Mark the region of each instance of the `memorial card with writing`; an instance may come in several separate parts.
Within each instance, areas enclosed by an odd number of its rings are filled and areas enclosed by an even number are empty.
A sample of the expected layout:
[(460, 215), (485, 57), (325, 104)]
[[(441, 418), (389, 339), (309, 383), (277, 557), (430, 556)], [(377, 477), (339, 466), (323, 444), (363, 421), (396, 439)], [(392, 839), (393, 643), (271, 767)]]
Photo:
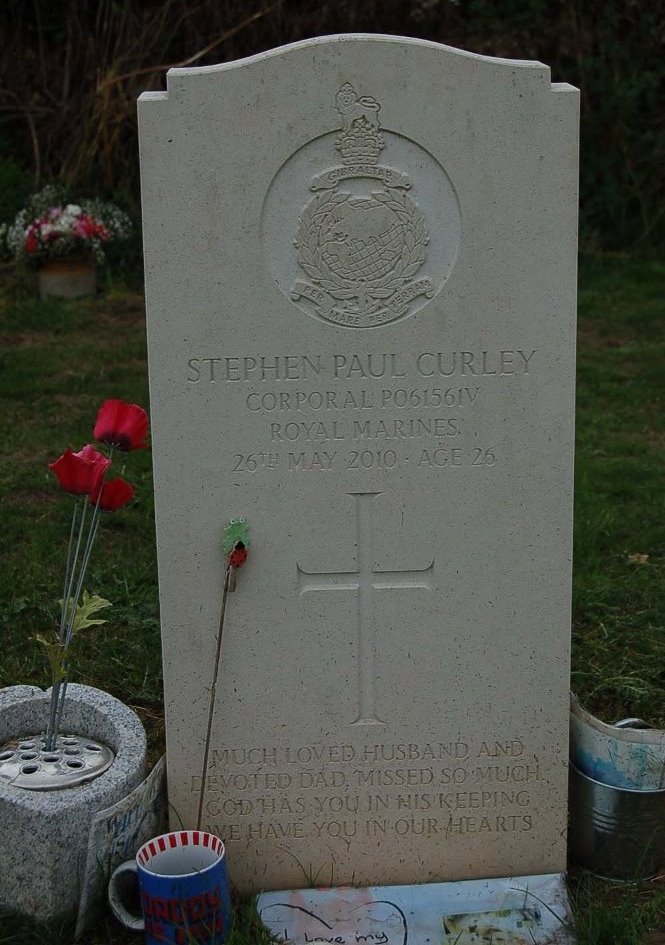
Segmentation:
[[(168, 785), (173, 825), (200, 826), (224, 838), (232, 880), (244, 891), (324, 884), (409, 883), (560, 871), (565, 865), (573, 443), (578, 94), (539, 63), (493, 59), (426, 42), (383, 36), (349, 35), (310, 40), (221, 66), (170, 70), (165, 93), (144, 93), (139, 105), (155, 493), (167, 726)], [(219, 664), (216, 660), (226, 563), (221, 544), (226, 523), (241, 516), (248, 522), (252, 551), (226, 602)]]

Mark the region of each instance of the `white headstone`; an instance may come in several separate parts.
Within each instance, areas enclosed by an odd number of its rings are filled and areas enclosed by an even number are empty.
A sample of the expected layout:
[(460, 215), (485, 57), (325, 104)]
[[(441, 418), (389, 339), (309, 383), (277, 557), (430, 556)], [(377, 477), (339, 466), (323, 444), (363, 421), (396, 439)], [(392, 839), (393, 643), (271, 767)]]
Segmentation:
[[(425, 42), (384, 36), (350, 35), (311, 40), (222, 66), (169, 71), (167, 92), (141, 96), (140, 119), (152, 422), (167, 725), (168, 786), (174, 826), (201, 824), (226, 840), (231, 878), (245, 891), (322, 883), (406, 883), (561, 871), (565, 865), (573, 442), (578, 94), (539, 63), (492, 59)], [(221, 543), (225, 523), (240, 516), (250, 523), (250, 559), (228, 599), (205, 773), (204, 762), (224, 573)]]

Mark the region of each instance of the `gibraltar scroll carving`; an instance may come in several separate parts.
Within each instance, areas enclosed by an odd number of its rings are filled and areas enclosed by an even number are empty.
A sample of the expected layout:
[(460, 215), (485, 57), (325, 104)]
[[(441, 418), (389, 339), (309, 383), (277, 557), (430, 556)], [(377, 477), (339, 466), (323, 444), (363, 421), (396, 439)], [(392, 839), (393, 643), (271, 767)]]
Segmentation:
[(343, 123), (335, 145), (342, 163), (311, 179), (310, 188), (314, 195), (302, 210), (294, 243), (298, 267), (307, 278), (297, 278), (290, 291), (293, 301), (307, 299), (321, 318), (350, 327), (368, 328), (396, 320), (410, 313), (413, 301), (420, 297), (433, 298), (435, 286), (421, 271), (427, 259), (429, 237), (426, 217), (408, 193), (412, 186), (409, 178), (399, 170), (380, 164), (381, 152), (387, 147), (379, 122), (380, 105), (374, 98), (359, 95), (348, 82), (336, 94), (336, 106)]

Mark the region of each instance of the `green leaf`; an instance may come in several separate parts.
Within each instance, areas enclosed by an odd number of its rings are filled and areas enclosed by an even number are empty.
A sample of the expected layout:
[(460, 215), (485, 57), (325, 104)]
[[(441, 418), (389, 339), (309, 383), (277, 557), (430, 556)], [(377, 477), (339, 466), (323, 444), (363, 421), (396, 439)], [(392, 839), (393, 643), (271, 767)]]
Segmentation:
[[(84, 590), (81, 602), (77, 606), (73, 624), (73, 633), (77, 632), (93, 626), (104, 624), (107, 620), (98, 618), (92, 619), (92, 615), (105, 608), (112, 606), (111, 602), (97, 595), (92, 595), (86, 590)], [(71, 603), (67, 610), (71, 611)], [(70, 618), (70, 613), (68, 613), (66, 618)], [(63, 600), (59, 602), (63, 607)]]
[(241, 541), (249, 549), (248, 527), (244, 518), (240, 518), (231, 520), (224, 530), (223, 551), (225, 555), (229, 555), (237, 541)]
[(38, 633), (35, 638), (46, 650), (51, 670), (53, 684), (62, 680), (65, 676), (65, 664), (66, 650), (60, 643), (58, 639), (50, 640)]

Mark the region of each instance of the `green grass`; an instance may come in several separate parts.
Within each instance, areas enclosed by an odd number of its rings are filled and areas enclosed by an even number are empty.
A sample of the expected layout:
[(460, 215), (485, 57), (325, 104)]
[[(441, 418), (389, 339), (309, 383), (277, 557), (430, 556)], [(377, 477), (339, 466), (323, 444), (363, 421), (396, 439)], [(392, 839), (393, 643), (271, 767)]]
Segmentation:
[(580, 273), (573, 627), (573, 688), (589, 709), (608, 722), (627, 716), (637, 716), (665, 728), (665, 550), (663, 461), (665, 450), (665, 334), (663, 327), (665, 265), (614, 258), (584, 261)]
[[(665, 265), (655, 262), (605, 257), (582, 260), (580, 281), (573, 633), (573, 688), (590, 711), (607, 721), (634, 715), (665, 728), (665, 532), (663, 527), (665, 358), (662, 291), (665, 280)], [(0, 406), (2, 526), (0, 533), (0, 624), (3, 635), (0, 686), (22, 683), (44, 685), (49, 681), (43, 653), (33, 636), (53, 626), (62, 575), (70, 508), (47, 467), (68, 445), (77, 448), (89, 441), (98, 405), (108, 396), (148, 404), (143, 303), (138, 292), (110, 288), (95, 301), (40, 303), (11, 282), (8, 271), (0, 297)], [(77, 644), (75, 680), (104, 688), (136, 709), (149, 733), (151, 760), (163, 752), (162, 693), (150, 453), (141, 451), (129, 455), (125, 474), (137, 487), (137, 500), (128, 508), (105, 518), (90, 568), (87, 586), (114, 602), (108, 625), (82, 634)], [(655, 884), (620, 889), (582, 879), (575, 883), (580, 945), (637, 945), (648, 940), (647, 929), (664, 926), (663, 899)], [(0, 943), (70, 945), (71, 929), (40, 929), (19, 920), (0, 919)], [(233, 945), (260, 945), (262, 938), (250, 903), (239, 908)], [(109, 918), (89, 938), (91, 945), (139, 942)]]
[(659, 888), (657, 884), (620, 884), (604, 882), (587, 875), (573, 875), (571, 883), (571, 898), (576, 918), (577, 945), (661, 945), (665, 940), (665, 889)]
[[(41, 925), (34, 923), (28, 923), (20, 917), (0, 913), (0, 944), (5, 945), (72, 945), (75, 926), (73, 921), (56, 922)], [(272, 945), (276, 941), (267, 931), (260, 921), (254, 898), (234, 903), (233, 927), (225, 945)], [(108, 916), (94, 930), (80, 938), (81, 945), (138, 945), (144, 940), (142, 934), (123, 929), (116, 920)]]

